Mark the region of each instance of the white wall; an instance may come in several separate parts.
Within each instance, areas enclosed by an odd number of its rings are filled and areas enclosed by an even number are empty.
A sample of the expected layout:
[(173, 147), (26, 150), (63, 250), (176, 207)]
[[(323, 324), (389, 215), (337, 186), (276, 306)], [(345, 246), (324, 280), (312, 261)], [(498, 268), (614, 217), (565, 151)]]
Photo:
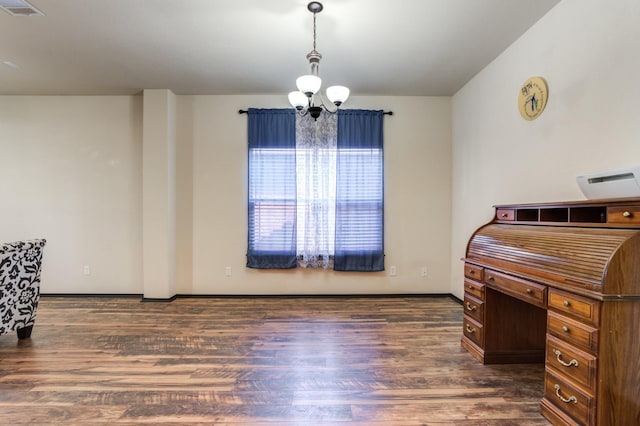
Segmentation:
[[(283, 96), (176, 96), (176, 292), (189, 294), (370, 293), (453, 293), (462, 298), (462, 262), (468, 238), (476, 228), (491, 219), (493, 204), (582, 199), (574, 177), (585, 172), (637, 165), (640, 154), (640, 125), (636, 104), (640, 91), (636, 79), (640, 65), (640, 25), (640, 1), (563, 0), (452, 98), (417, 97), (353, 97), (347, 107), (392, 109), (397, 115), (385, 118), (386, 200), (386, 265), (397, 265), (398, 276), (317, 271), (257, 271), (244, 268), (246, 245), (246, 116), (236, 114), (240, 107), (285, 107)], [(47, 237), (42, 289), (44, 293), (142, 293), (142, 99), (138, 97), (24, 97), (0, 96), (0, 234), (0, 241)], [(519, 86), (533, 74), (547, 79), (551, 95), (546, 110), (539, 119), (529, 123), (519, 116), (516, 103)], [(429, 266), (429, 278), (421, 278), (418, 272), (423, 265)], [(91, 265), (91, 276), (82, 275), (82, 265)], [(224, 277), (224, 267), (232, 266), (233, 276)]]
[[(175, 292), (182, 294), (284, 294), (375, 293), (448, 293), (450, 280), (451, 128), (451, 98), (414, 97), (352, 97), (346, 107), (394, 110), (395, 116), (384, 118), (386, 203), (385, 222), (387, 266), (396, 265), (397, 277), (389, 277), (387, 273), (341, 273), (315, 270), (261, 271), (246, 269), (247, 210), (246, 203), (247, 116), (236, 112), (247, 107), (287, 107), (285, 96), (176, 96), (176, 186), (175, 201), (176, 215)], [(143, 97), (57, 97), (22, 97), (0, 96), (0, 188), (4, 197), (0, 207), (0, 242), (39, 237), (48, 238), (42, 281), (43, 293), (143, 293), (142, 213)], [(419, 277), (421, 265), (429, 268), (428, 278)], [(91, 275), (83, 276), (83, 265), (91, 265)], [(232, 277), (225, 277), (225, 266), (232, 266)]]
[[(393, 110), (396, 115), (385, 118), (385, 239), (386, 265), (397, 265), (397, 277), (389, 277), (387, 273), (345, 273), (311, 270), (271, 271), (245, 269), (247, 229), (246, 184), (247, 168), (247, 115), (238, 115), (237, 110), (252, 107), (286, 107), (284, 96), (178, 96), (177, 121), (179, 146), (192, 156), (178, 154), (178, 169), (179, 191), (192, 189), (193, 204), (179, 206), (179, 218), (191, 217), (192, 241), (182, 240), (177, 252), (192, 250), (192, 278), (185, 274), (189, 269), (179, 263), (180, 275), (177, 292), (185, 294), (338, 294), (361, 293), (449, 293), (450, 160), (450, 98), (400, 97), (355, 97), (349, 100), (348, 107)], [(420, 267), (424, 265), (429, 267), (429, 277), (420, 278)], [(232, 267), (232, 277), (225, 277), (226, 266)]]
[[(36, 97), (0, 96), (0, 234), (0, 240), (5, 242), (33, 238), (46, 238), (41, 291), (47, 293), (142, 293), (141, 256), (141, 97)], [(83, 265), (89, 265), (91, 275), (83, 275)]]
[[(639, 71), (640, 67), (640, 3), (636, 0), (563, 0), (524, 35), (457, 93), (452, 100), (453, 142), (452, 234), (452, 292), (462, 298), (462, 263), (458, 260), (464, 256), (467, 240), (475, 229), (492, 218), (494, 204), (584, 199), (574, 179), (578, 174), (640, 164), (640, 124), (638, 104), (640, 97)], [(546, 110), (536, 121), (528, 122), (520, 117), (516, 103), (519, 87), (529, 76), (542, 75), (547, 81), (550, 93)]]

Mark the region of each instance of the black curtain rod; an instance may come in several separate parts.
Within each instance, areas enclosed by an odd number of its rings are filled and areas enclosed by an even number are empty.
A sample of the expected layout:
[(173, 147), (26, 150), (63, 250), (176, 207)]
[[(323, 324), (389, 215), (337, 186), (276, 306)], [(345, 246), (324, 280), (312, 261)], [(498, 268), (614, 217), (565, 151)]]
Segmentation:
[[(394, 115), (393, 111), (384, 111), (383, 114), (386, 115), (390, 115), (390, 116)], [(238, 109), (238, 114), (247, 114), (248, 112), (249, 111), (240, 109), (239, 111)]]

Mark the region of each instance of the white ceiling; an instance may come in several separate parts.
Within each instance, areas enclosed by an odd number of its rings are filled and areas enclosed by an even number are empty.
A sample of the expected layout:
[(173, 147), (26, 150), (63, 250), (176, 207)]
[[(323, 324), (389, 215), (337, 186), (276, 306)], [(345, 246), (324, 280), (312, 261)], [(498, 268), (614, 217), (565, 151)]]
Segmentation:
[[(264, 94), (285, 93), (295, 89), (295, 78), (310, 71), (305, 56), (312, 48), (312, 14), (306, 10), (306, 0), (27, 0), (46, 16), (17, 17), (0, 10), (0, 95), (114, 95), (139, 93), (142, 89), (170, 89), (177, 94)], [(452, 95), (561, 0), (324, 0), (324, 9), (317, 17), (317, 50), (323, 54), (319, 74), (325, 85), (343, 84), (359, 95)], [(6, 66), (5, 60), (19, 67)]]

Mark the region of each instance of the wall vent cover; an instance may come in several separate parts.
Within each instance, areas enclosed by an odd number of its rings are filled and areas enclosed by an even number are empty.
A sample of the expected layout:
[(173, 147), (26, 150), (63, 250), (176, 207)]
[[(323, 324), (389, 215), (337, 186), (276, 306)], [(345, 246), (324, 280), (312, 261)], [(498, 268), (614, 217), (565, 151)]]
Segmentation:
[(579, 176), (576, 179), (580, 188), (587, 199), (598, 199), (619, 198), (640, 197), (640, 167), (636, 166), (627, 168), (587, 174)]
[(10, 14), (14, 16), (45, 16), (42, 12), (27, 2), (23, 0), (0, 0), (0, 8), (4, 10)]

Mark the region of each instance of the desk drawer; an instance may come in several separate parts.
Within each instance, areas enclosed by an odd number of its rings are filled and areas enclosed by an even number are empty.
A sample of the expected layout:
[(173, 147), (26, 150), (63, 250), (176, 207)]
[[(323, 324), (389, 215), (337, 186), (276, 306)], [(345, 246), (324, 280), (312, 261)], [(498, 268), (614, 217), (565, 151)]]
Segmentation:
[(487, 269), (485, 272), (485, 283), (492, 287), (494, 287), (505, 293), (522, 300), (542, 307), (546, 307), (547, 295), (547, 290), (546, 286), (521, 279)]
[(547, 371), (545, 377), (545, 383), (544, 398), (549, 401), (576, 421), (579, 425), (589, 425), (594, 424), (595, 404), (595, 398), (567, 381)]
[(463, 334), (479, 346), (484, 348), (484, 335), (483, 326), (475, 321), (469, 317), (465, 315), (463, 318)]
[(549, 310), (547, 314), (547, 332), (563, 341), (568, 342), (574, 345), (594, 353), (597, 351), (598, 341), (598, 329), (571, 319)]
[(485, 300), (485, 293), (484, 284), (479, 283), (466, 279), (465, 280), (464, 288), (465, 286), (465, 292), (470, 294), (480, 300)]
[(577, 382), (585, 386), (594, 394), (596, 383), (596, 357), (571, 346), (550, 335), (547, 335), (546, 356), (546, 364), (547, 368), (552, 367), (563, 376), (568, 377)]
[(484, 317), (484, 301), (479, 300), (467, 293), (465, 293), (463, 305), (464, 307), (464, 313), (474, 319), (479, 323), (483, 323)]
[(465, 277), (473, 279), (478, 281), (482, 281), (483, 279), (483, 269), (482, 267), (467, 263), (465, 263), (464, 266), (464, 273)]
[(501, 221), (514, 221), (515, 219), (515, 210), (513, 209), (497, 209), (496, 212), (496, 220)]
[(554, 289), (549, 289), (549, 307), (567, 314), (580, 320), (586, 321), (592, 324), (597, 325), (599, 322), (599, 312), (600, 304), (598, 301), (571, 294)]
[(618, 206), (614, 207), (607, 207), (607, 223), (622, 224), (633, 224), (635, 225), (640, 224), (640, 207), (636, 206)]

